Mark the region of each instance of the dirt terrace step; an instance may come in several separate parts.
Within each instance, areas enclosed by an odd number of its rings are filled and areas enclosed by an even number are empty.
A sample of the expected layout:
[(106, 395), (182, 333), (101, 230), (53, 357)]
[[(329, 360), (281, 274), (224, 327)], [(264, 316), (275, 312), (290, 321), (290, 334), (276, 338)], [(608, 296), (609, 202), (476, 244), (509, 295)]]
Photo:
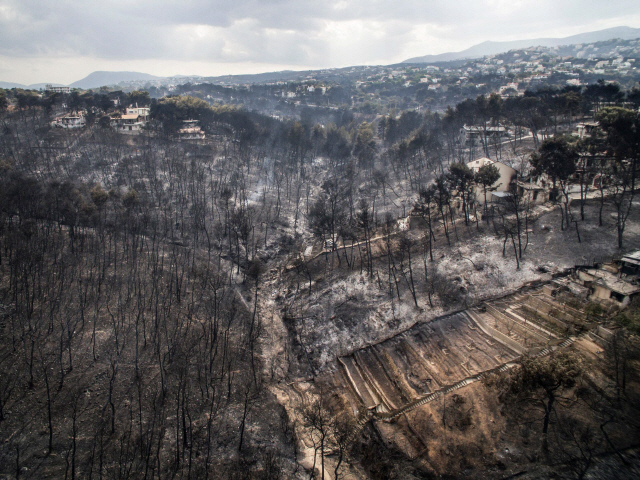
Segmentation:
[[(503, 372), (508, 370), (518, 364), (512, 362), (508, 362), (494, 369), (483, 372), (477, 375), (466, 378), (452, 385), (443, 388), (435, 392), (429, 394), (406, 405), (388, 413), (377, 413), (374, 415), (383, 420), (388, 421), (392, 420), (403, 414), (405, 414), (448, 393), (480, 380), (492, 371)], [(563, 348), (575, 342), (578, 337), (569, 337), (557, 346), (552, 348), (546, 347), (539, 352), (534, 356), (539, 357), (547, 355), (558, 348)]]

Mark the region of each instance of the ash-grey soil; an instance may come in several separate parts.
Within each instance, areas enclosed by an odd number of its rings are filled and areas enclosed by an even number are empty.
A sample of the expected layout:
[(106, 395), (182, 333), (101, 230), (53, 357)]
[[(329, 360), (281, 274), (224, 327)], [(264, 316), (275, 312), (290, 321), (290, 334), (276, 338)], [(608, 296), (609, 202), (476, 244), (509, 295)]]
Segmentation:
[[(290, 378), (310, 377), (325, 368), (334, 369), (336, 357), (382, 341), (408, 329), (417, 322), (425, 322), (481, 301), (509, 293), (530, 282), (551, 280), (553, 274), (594, 259), (606, 259), (640, 247), (640, 209), (633, 209), (625, 229), (623, 250), (618, 249), (613, 206), (607, 202), (603, 212), (603, 226), (598, 226), (599, 201), (590, 201), (585, 208), (585, 222), (579, 222), (581, 244), (574, 228), (562, 230), (559, 206), (541, 215), (530, 227), (529, 239), (518, 270), (511, 241), (507, 242), (505, 256), (503, 256), (503, 237), (498, 237), (492, 226), (483, 223), (466, 226), (460, 222), (457, 226), (458, 240), (452, 232), (452, 245), (448, 246), (443, 235), (439, 233), (434, 251), (434, 262), (426, 262), (430, 273), (437, 272), (460, 291), (459, 302), (447, 303), (435, 298), (433, 307), (429, 306), (424, 279), (423, 257), (417, 254), (412, 258), (419, 308), (415, 306), (405, 283), (400, 283), (402, 301), (389, 299), (385, 259), (376, 265), (380, 277), (371, 278), (357, 267), (350, 272), (343, 261), (341, 267), (322, 256), (310, 263), (310, 269), (315, 278), (310, 293), (303, 277), (299, 279), (301, 291), (286, 285), (295, 285), (294, 272), (283, 272), (284, 282), (280, 276), (273, 279), (269, 287), (276, 304), (270, 308), (289, 308), (290, 315), (298, 320), (288, 321), (287, 328), (298, 350), (290, 355), (295, 361), (289, 367)], [(423, 232), (413, 231), (409, 234), (418, 239)], [(523, 232), (522, 240), (524, 249), (526, 236)], [(577, 203), (573, 208), (577, 214)]]

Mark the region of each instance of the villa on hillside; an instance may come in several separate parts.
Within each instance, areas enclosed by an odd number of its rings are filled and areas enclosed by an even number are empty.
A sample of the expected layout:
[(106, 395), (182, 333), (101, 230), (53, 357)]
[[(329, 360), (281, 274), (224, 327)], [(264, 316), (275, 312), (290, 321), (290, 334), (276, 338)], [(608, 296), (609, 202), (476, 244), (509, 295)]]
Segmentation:
[(128, 107), (125, 114), (118, 117), (113, 117), (111, 122), (112, 126), (118, 133), (129, 134), (139, 134), (148, 121), (150, 116), (150, 109), (146, 107)]
[(112, 125), (118, 133), (131, 134), (135, 134), (140, 133), (146, 122), (142, 120), (140, 116), (135, 114), (126, 114), (119, 117), (112, 118)]

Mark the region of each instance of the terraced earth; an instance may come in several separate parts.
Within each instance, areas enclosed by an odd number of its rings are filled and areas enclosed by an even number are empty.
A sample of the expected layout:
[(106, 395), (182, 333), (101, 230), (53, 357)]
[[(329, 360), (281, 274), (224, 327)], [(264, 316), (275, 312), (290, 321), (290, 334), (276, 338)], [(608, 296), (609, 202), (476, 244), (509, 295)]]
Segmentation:
[[(482, 405), (495, 400), (487, 397), (480, 381), (489, 373), (506, 370), (514, 366), (522, 355), (542, 356), (570, 345), (576, 340), (584, 314), (556, 299), (548, 286), (529, 288), (428, 322), (418, 323), (405, 332), (337, 359), (337, 367), (314, 381), (315, 385), (339, 400), (336, 404), (353, 412), (359, 419), (359, 432), (367, 419), (372, 420), (381, 437), (418, 463), (428, 457), (430, 462), (439, 454), (432, 452), (424, 458), (424, 453), (433, 447), (432, 438), (425, 433), (437, 428), (434, 413), (447, 402), (458, 402), (469, 411), (476, 407), (484, 411), (496, 410)], [(295, 392), (289, 398), (300, 397), (303, 405), (309, 403), (315, 389), (308, 381), (291, 386)], [(493, 419), (487, 418), (474, 426), (474, 442), (490, 439)], [(490, 450), (492, 442), (488, 440), (485, 447)]]
[(562, 307), (555, 304), (554, 299), (539, 291), (519, 293), (487, 303), (475, 308), (445, 316), (428, 323), (420, 323), (407, 331), (383, 342), (354, 352), (338, 359), (340, 366), (339, 381), (353, 404), (368, 409), (381, 418), (395, 417), (400, 412), (437, 392), (479, 379), (485, 373), (507, 366), (525, 352), (538, 353), (547, 347), (557, 346), (567, 338), (568, 325), (558, 319), (554, 322), (545, 318), (551, 310), (562, 311)]

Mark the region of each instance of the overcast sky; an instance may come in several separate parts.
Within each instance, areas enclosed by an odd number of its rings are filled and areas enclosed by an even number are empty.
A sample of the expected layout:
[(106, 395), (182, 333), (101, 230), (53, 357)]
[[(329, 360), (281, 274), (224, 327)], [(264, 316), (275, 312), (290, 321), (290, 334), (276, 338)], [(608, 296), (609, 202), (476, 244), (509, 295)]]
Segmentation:
[(486, 40), (500, 41), (542, 37), (560, 37), (617, 26), (640, 27), (640, 0), (477, 0), (469, 1), (395, 0), (188, 0), (174, 1), (152, 0), (0, 0), (0, 80), (27, 84), (41, 82), (71, 83), (96, 70), (128, 70), (160, 75), (216, 75), (356, 65), (390, 64), (415, 56), (461, 50)]

